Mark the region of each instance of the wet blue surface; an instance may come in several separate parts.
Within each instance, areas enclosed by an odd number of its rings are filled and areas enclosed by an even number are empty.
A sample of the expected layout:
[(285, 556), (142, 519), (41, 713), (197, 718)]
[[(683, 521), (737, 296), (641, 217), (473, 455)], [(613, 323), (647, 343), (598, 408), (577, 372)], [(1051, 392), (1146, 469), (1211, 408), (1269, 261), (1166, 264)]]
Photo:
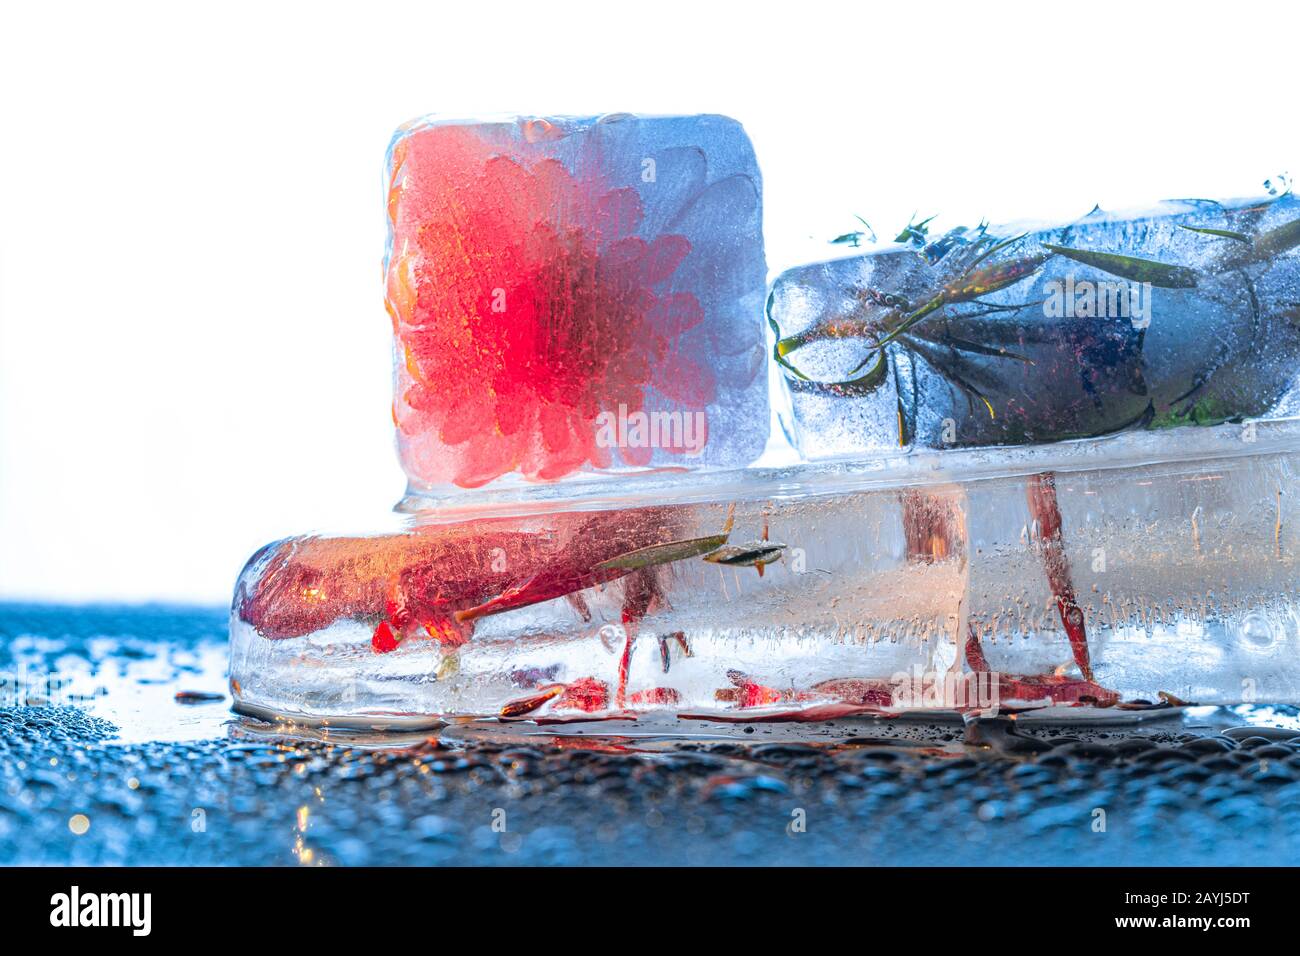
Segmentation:
[[(308, 738), (231, 716), (225, 694), (223, 609), (65, 607), (7, 604), (0, 614), (0, 863), (227, 864), (775, 864), (1295, 864), (1300, 855), (1300, 720), (1294, 708), (1194, 709), (1180, 716), (1124, 727), (1015, 729), (1004, 722), (986, 725), (968, 740), (956, 724), (917, 725), (867, 719), (830, 728), (755, 725), (730, 738), (667, 739), (639, 725), (603, 725), (609, 739), (532, 727), (465, 726), (408, 738)], [(223, 695), (208, 703), (178, 703), (176, 692)]]

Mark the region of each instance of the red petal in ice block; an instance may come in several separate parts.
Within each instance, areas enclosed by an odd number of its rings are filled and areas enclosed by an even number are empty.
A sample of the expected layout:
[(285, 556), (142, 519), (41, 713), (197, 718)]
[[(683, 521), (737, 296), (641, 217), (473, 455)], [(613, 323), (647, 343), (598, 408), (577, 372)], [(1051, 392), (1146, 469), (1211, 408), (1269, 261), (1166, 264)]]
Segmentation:
[(395, 650), (401, 639), (396, 635), (388, 621), (384, 620), (379, 623), (372, 636), (372, 646), (376, 652), (385, 653)]
[(680, 694), (676, 689), (668, 687), (654, 687), (633, 693), (630, 698), (630, 702), (634, 705), (677, 705), (680, 701)]
[(592, 677), (584, 677), (569, 684), (562, 695), (554, 702), (553, 710), (578, 710), (589, 713), (606, 709), (609, 702), (609, 688), (605, 683)]

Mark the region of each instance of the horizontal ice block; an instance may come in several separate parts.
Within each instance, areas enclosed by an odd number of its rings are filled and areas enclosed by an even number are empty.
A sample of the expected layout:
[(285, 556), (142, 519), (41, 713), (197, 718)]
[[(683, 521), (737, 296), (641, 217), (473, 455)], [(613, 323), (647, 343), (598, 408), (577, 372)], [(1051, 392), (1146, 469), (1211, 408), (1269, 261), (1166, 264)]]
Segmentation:
[(874, 253), (793, 268), (776, 279), (767, 304), (794, 419), (788, 430), (807, 458), (884, 453), (904, 445), (933, 448), (1037, 443), (1096, 436), (1132, 427), (1155, 429), (1269, 415), (1297, 380), (1300, 337), (1300, 202), (1289, 195), (1263, 201), (1226, 203), (1183, 201), (1135, 215), (1092, 214), (1070, 225), (1024, 232), (1016, 228), (958, 230), (933, 240), (911, 227), (898, 245)]
[(742, 467), (762, 453), (769, 427), (762, 304), (766, 278), (761, 229), (761, 184), (754, 153), (740, 124), (721, 116), (639, 117), (622, 114), (593, 118), (527, 118), (482, 122), (429, 119), (400, 129), (389, 152), (387, 300), (396, 339), (395, 412), (401, 460), (415, 491), (446, 485), (479, 486), (505, 475), (546, 481), (579, 471)]
[(1184, 430), (1178, 443), (1163, 431), (989, 452), (973, 449), (735, 474), (649, 477), (635, 494), (493, 516), (470, 510), (426, 512), (387, 532), (360, 537), (299, 537), (269, 545), (250, 562), (238, 584), (231, 626), (231, 678), (238, 709), (256, 715), (387, 727), (469, 716), (561, 720), (656, 714), (747, 722), (943, 710), (966, 713), (1047, 708), (1054, 715), (1129, 713), (1181, 703), (1300, 702), (1297, 575), (1300, 517), (1293, 488), (1300, 461), (1300, 422), (1262, 422), (1252, 444), (1232, 425)]

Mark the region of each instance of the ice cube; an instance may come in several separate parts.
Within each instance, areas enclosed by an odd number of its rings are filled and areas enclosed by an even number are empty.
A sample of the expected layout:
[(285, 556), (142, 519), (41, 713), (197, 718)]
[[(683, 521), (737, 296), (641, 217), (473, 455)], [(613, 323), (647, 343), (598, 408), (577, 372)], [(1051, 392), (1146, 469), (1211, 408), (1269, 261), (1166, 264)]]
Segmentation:
[(522, 118), (479, 122), (427, 118), (407, 125), (396, 135), (389, 152), (387, 302), (397, 336), (394, 413), (402, 462), (415, 491), (449, 485), (478, 486), (507, 475), (548, 482), (579, 471), (742, 467), (762, 453), (769, 427), (762, 306), (766, 277), (761, 228), (761, 180), (752, 148), (740, 124), (722, 116), (640, 117), (623, 114), (588, 118)]
[(776, 279), (767, 305), (793, 413), (788, 429), (805, 456), (812, 459), (847, 454), (878, 454), (910, 445), (932, 448), (1036, 443), (1098, 436), (1132, 427), (1161, 428), (1269, 415), (1295, 380), (1300, 351), (1300, 202), (1289, 195), (1262, 202), (1180, 202), (1135, 215), (1092, 214), (1072, 224), (1026, 232), (1010, 227), (964, 231), (789, 270)]

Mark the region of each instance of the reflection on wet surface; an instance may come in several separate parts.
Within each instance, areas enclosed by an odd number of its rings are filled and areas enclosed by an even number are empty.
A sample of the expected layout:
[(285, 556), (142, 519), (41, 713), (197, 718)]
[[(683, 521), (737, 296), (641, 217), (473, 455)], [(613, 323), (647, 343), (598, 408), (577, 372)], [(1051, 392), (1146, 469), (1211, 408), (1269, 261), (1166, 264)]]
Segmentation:
[(1014, 864), (1292, 864), (1300, 851), (1300, 715), (1295, 708), (1198, 708), (1129, 725), (1045, 726), (1004, 720), (964, 730), (960, 724), (865, 720), (822, 726), (607, 723), (557, 727), (472, 722), (403, 738), (274, 726), (234, 718), (224, 691), (224, 611), (166, 608), (137, 609), (0, 605), (0, 863), (428, 864), (657, 863)]

